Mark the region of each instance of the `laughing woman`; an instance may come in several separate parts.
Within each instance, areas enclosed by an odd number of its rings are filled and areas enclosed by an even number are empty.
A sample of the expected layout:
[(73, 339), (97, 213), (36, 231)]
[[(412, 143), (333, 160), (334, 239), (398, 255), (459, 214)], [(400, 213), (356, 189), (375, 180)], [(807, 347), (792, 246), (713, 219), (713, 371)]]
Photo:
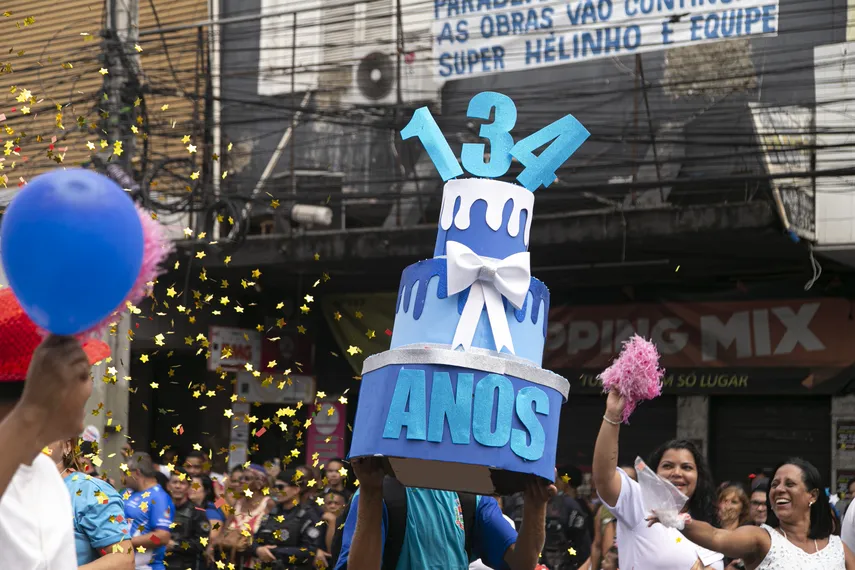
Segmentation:
[[(742, 559), (746, 570), (855, 570), (855, 555), (843, 544), (838, 536), (832, 535), (832, 523), (828, 498), (822, 490), (820, 474), (811, 463), (794, 457), (777, 468), (768, 493), (769, 506), (779, 521), (778, 527), (762, 526), (744, 526), (731, 531), (716, 528), (685, 515), (679, 520), (669, 522), (672, 527), (681, 528), (684, 535), (699, 545), (722, 552), (728, 557)], [(661, 522), (652, 517), (649, 524)]]
[[(620, 568), (632, 569), (681, 570), (699, 569), (723, 570), (723, 556), (692, 543), (675, 530), (659, 526), (649, 527), (645, 519), (649, 514), (644, 505), (640, 485), (617, 467), (619, 430), (625, 402), (615, 391), (608, 396), (604, 417), (596, 443), (593, 461), (593, 478), (599, 495), (608, 510), (613, 513), (617, 521), (617, 543)], [(650, 458), (649, 465), (661, 477), (670, 481), (689, 499), (685, 509), (696, 519), (713, 522), (715, 518), (715, 494), (711, 474), (702, 455), (691, 442), (678, 440), (665, 443)]]

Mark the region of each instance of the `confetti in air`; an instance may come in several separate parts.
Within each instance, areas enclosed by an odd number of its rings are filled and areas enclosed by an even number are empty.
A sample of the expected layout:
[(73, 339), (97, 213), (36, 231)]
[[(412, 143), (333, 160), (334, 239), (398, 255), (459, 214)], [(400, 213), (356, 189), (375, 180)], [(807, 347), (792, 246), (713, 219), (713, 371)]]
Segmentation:
[(605, 394), (615, 389), (624, 399), (625, 405), (622, 420), (626, 424), (639, 402), (652, 399), (658, 397), (661, 393), (664, 371), (659, 365), (659, 354), (655, 344), (635, 334), (631, 339), (625, 341), (621, 354), (599, 377), (602, 382)]

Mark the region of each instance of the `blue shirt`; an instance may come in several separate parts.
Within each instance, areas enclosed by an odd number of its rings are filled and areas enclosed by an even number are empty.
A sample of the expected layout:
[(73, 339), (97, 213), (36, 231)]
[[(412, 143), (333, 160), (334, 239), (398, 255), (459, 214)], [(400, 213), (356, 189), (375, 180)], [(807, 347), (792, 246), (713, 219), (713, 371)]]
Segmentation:
[[(407, 488), (407, 528), (401, 553), (396, 570), (468, 570), (469, 562), (465, 549), (465, 535), (462, 509), (456, 492)], [(502, 570), (507, 568), (504, 558), (506, 551), (517, 539), (517, 533), (505, 519), (495, 499), (488, 497), (476, 496), (475, 528), (472, 533), (474, 555), (493, 569)], [(347, 560), (357, 521), (359, 490), (354, 496), (343, 530), (341, 555), (334, 569), (343, 568)], [(382, 525), (382, 540), (384, 547), (388, 526), (388, 514), (384, 503)]]
[[(131, 525), (131, 537), (149, 534), (156, 530), (165, 530), (169, 531), (174, 518), (175, 507), (170, 495), (158, 484), (146, 490), (133, 493), (125, 502), (125, 514)], [(136, 552), (135, 561), (137, 568), (148, 566), (153, 570), (163, 570), (166, 544), (153, 549), (146, 549), (145, 553)]]
[(205, 508), (207, 517), (209, 521), (220, 521), (221, 523), (225, 521), (225, 516), (222, 510), (216, 507), (213, 502), (209, 502)]
[(120, 495), (109, 483), (85, 474), (72, 472), (63, 479), (70, 494), (74, 519), (75, 546), (78, 567), (99, 559), (101, 550), (130, 538), (128, 522), (125, 517), (124, 506)]

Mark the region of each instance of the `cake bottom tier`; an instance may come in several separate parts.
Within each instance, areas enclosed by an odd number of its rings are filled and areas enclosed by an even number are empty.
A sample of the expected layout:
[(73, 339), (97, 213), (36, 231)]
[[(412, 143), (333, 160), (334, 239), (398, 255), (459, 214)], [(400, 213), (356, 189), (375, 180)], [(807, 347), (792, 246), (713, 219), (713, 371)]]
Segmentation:
[(522, 359), (486, 350), (454, 351), (438, 346), (412, 345), (395, 349), (370, 357), (365, 363), (349, 457), (379, 456), (386, 458), (392, 474), (405, 486), (470, 492), (484, 495), (509, 494), (522, 490), (532, 475), (554, 482), (555, 457), (561, 409), (570, 389), (567, 380)]

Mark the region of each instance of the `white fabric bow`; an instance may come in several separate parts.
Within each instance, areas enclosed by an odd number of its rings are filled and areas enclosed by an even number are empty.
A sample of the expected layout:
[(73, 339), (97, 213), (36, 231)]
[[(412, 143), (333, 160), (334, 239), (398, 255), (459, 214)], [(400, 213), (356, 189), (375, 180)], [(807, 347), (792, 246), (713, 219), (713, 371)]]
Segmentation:
[(471, 287), (452, 342), (452, 350), (462, 345), (466, 351), (470, 348), (476, 331), (482, 310), (485, 305), (497, 352), (506, 347), (511, 353), (515, 354), (508, 322), (502, 301), (503, 295), (517, 309), (521, 309), (524, 303), (530, 287), (530, 256), (528, 252), (517, 253), (501, 260), (478, 255), (465, 245), (459, 242), (449, 241), (446, 245), (448, 294), (453, 295)]

